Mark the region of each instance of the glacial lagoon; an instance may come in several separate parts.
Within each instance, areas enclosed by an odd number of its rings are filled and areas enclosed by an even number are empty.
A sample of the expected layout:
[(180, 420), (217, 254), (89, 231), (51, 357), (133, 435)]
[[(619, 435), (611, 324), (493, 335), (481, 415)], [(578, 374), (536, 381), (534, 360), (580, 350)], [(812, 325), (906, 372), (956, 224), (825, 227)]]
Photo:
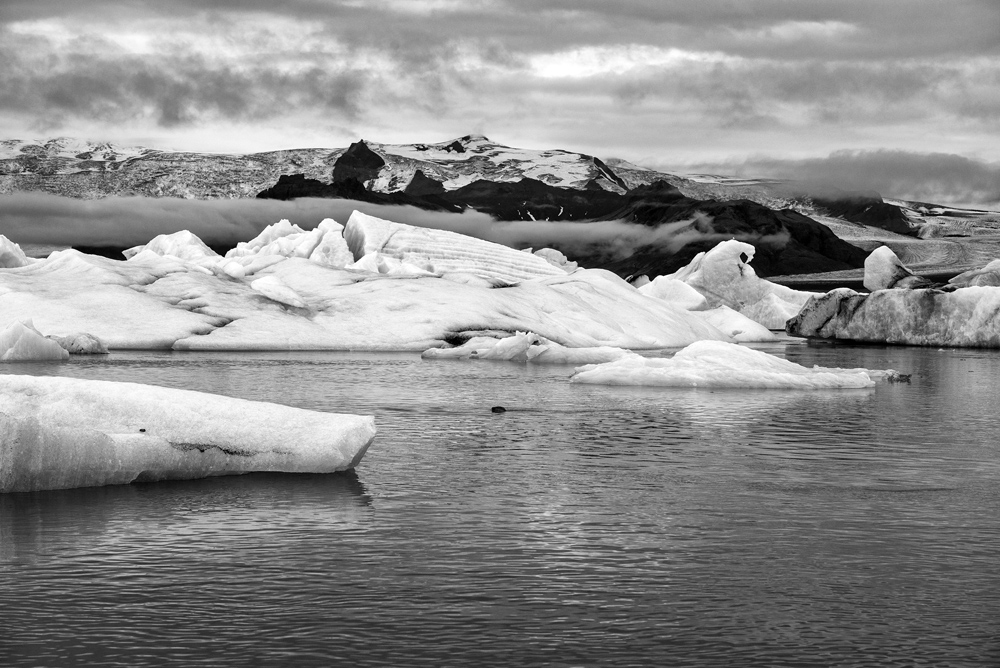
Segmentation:
[(226, 665), (587, 666), (1000, 665), (1000, 444), (999, 351), (896, 347), (811, 345), (788, 338), (755, 347), (807, 366), (889, 368), (911, 374), (911, 381), (861, 390), (797, 391), (723, 391), (579, 385), (566, 382), (572, 367), (477, 361), (422, 360), (416, 353), (245, 353), (123, 352), (60, 363), (8, 363), (0, 372), (142, 382), (327, 411), (375, 415), (379, 434), (355, 472), (324, 475), (257, 474), (224, 478), (0, 495), (0, 662), (4, 665)]

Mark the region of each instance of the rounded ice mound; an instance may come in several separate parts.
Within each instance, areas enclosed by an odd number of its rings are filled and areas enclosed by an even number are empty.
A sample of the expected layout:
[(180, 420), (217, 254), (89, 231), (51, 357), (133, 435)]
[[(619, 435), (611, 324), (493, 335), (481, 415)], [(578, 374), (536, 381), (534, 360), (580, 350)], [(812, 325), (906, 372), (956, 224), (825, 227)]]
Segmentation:
[(645, 283), (637, 288), (641, 293), (664, 300), (680, 308), (691, 311), (705, 310), (709, 308), (708, 300), (695, 288), (681, 280), (667, 276), (659, 276), (654, 279)]
[(903, 265), (896, 254), (887, 246), (883, 245), (871, 252), (865, 260), (865, 270), (863, 284), (865, 288), (872, 292), (884, 289), (908, 289), (924, 287), (928, 287), (931, 283), (925, 279), (916, 275)]
[(198, 262), (206, 260), (218, 260), (220, 256), (212, 250), (195, 234), (187, 230), (182, 230), (171, 234), (162, 234), (155, 237), (146, 244), (130, 248), (123, 251), (123, 255), (129, 260), (146, 250), (162, 256), (170, 256), (191, 262)]
[(568, 273), (572, 272), (579, 267), (578, 263), (569, 260), (566, 255), (556, 249), (550, 248), (542, 248), (537, 250), (533, 251), (533, 255), (540, 257), (546, 260), (554, 266), (562, 269)]
[(278, 277), (271, 275), (254, 280), (251, 284), (251, 288), (270, 299), (297, 308), (306, 308), (306, 304), (298, 294)]
[(105, 344), (97, 337), (88, 333), (75, 333), (64, 336), (51, 336), (47, 337), (57, 343), (70, 354), (108, 354), (109, 352)]
[[(247, 242), (240, 242), (226, 253), (227, 258), (239, 257), (257, 254), (273, 254), (290, 256), (306, 231), (286, 219), (281, 220), (264, 228), (257, 236)], [(311, 249), (302, 256), (307, 256)]]
[(635, 356), (603, 364), (579, 367), (570, 380), (577, 383), (700, 388), (765, 389), (831, 389), (872, 387), (875, 383), (865, 369), (808, 368), (771, 355), (735, 344), (716, 341), (700, 341), (691, 344), (670, 358), (650, 358)]

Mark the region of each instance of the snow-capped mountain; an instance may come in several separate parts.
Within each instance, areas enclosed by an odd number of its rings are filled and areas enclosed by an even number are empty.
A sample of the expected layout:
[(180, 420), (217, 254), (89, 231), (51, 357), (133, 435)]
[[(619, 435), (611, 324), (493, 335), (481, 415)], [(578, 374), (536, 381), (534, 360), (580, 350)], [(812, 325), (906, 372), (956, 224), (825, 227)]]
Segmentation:
[(299, 174), (326, 183), (335, 178), (338, 162), (359, 163), (362, 173), (345, 170), (372, 192), (387, 193), (402, 192), (417, 178), (418, 182), (437, 181), (445, 191), (458, 189), (476, 181), (516, 182), (527, 177), (557, 187), (577, 189), (598, 188), (617, 193), (669, 176), (630, 165), (618, 171), (596, 157), (564, 150), (534, 150), (505, 147), (480, 135), (468, 135), (452, 141), (433, 144), (394, 145), (360, 141), (347, 148), (306, 148), (240, 155), (179, 152), (101, 144), (65, 138), (44, 141), (0, 140), (0, 193), (39, 191), (74, 197), (135, 196), (199, 198), (229, 198), (252, 197), (276, 183), (281, 175)]

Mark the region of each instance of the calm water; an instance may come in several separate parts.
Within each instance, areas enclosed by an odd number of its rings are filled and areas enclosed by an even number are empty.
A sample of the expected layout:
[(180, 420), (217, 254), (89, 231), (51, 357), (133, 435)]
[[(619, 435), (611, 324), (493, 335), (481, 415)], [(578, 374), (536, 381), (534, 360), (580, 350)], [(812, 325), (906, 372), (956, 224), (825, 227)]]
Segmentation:
[(411, 354), (268, 354), (116, 353), (107, 358), (3, 367), (4, 371), (147, 382), (326, 410), (375, 414), (381, 432), (356, 472), (330, 475), (267, 475), (0, 496), (0, 665), (396, 665), (933, 666), (1000, 665), (1000, 352), (868, 347), (810, 347), (796, 340), (764, 348), (807, 365), (889, 367), (913, 374), (911, 385), (881, 385), (873, 390), (815, 392), (670, 390), (569, 385), (567, 367), (528, 367), (511, 363), (424, 361)]

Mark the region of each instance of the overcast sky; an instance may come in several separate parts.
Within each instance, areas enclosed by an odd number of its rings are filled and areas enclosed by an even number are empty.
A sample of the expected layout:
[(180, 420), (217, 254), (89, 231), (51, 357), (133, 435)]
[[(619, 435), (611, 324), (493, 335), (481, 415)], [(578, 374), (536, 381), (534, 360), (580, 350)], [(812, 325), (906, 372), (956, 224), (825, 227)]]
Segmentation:
[[(380, 142), (440, 141), (475, 132), (511, 146), (570, 149), (667, 169), (765, 170), (771, 175), (833, 174), (887, 176), (910, 196), (937, 190), (965, 200), (1000, 201), (1000, 2), (994, 0), (459, 0), (1, 0), (0, 5), (0, 137), (39, 138), (63, 135), (183, 150), (245, 152), (296, 147), (341, 147), (360, 138)], [(976, 185), (949, 192), (949, 167), (960, 163)]]

